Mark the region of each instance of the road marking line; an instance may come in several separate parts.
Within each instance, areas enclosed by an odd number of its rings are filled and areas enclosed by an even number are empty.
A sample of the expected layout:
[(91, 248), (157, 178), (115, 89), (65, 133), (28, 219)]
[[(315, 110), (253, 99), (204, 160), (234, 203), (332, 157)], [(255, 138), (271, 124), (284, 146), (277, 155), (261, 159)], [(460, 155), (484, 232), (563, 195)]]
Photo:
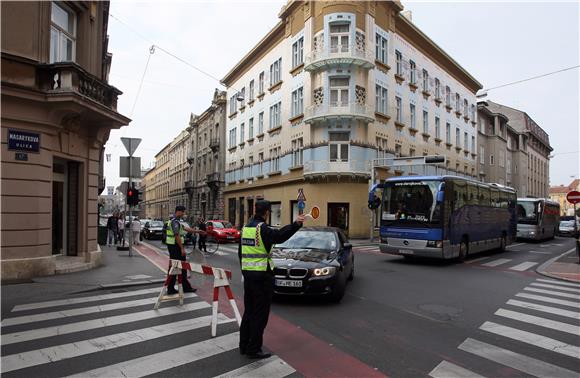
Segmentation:
[(12, 310), (12, 312), (31, 310), (50, 307), (83, 303), (107, 300), (147, 294), (160, 291), (159, 287), (140, 290), (118, 293), (85, 297), (72, 298), (60, 300), (41, 302), (19, 305), (15, 306)]
[(509, 300), (506, 304), (519, 307), (553, 314), (571, 318), (578, 320), (580, 320), (580, 313), (572, 311), (561, 309), (554, 307), (537, 304), (522, 301), (514, 300)]
[(482, 330), (532, 345), (564, 355), (580, 359), (580, 347), (572, 345), (550, 338), (529, 332), (487, 321), (483, 325), (479, 327)]
[(215, 377), (213, 378), (231, 378), (235, 377), (242, 378), (282, 378), (297, 371), (277, 356), (273, 356), (263, 360), (259, 360), (249, 364)]
[(484, 377), (471, 371), (447, 361), (443, 360), (440, 364), (435, 367), (428, 375), (434, 378), (484, 378)]
[(516, 247), (522, 245), (527, 244), (525, 243), (518, 243), (514, 244), (511, 244), (505, 248), (507, 248)]
[[(18, 317), (8, 318), (2, 320), (2, 326), (4, 327), (16, 325), (43, 321), (61, 318), (63, 318), (108, 311), (153, 304), (157, 301), (157, 297), (153, 297), (139, 300), (102, 305), (58, 311)], [(194, 293), (185, 293), (185, 298), (189, 298), (198, 297)]]
[(539, 263), (533, 262), (524, 262), (517, 265), (510, 268), (509, 268), (510, 270), (519, 271), (524, 271), (538, 264)]
[(529, 253), (539, 254), (543, 254), (550, 255), (553, 253), (551, 252), (535, 251), (529, 251)]
[(495, 260), (492, 261), (481, 265), (484, 266), (491, 267), (495, 267), (506, 263), (512, 261), (511, 259), (503, 259), (504, 258)]
[(115, 316), (108, 317), (73, 323), (12, 333), (2, 335), (1, 344), (5, 345), (39, 339), (73, 333), (128, 323), (149, 319), (207, 308), (212, 307), (206, 302), (201, 301), (181, 306), (164, 307), (157, 310), (151, 310)]
[(464, 263), (470, 264), (474, 263), (484, 260), (491, 258), (488, 256), (484, 256), (486, 257), (482, 257), (472, 260), (467, 261)]
[(531, 287), (527, 287), (523, 290), (529, 291), (546, 294), (558, 296), (568, 298), (580, 300), (580, 295), (575, 294), (565, 293), (550, 290), (540, 289)]
[(239, 332), (234, 332), (229, 334), (200, 342), (138, 358), (84, 372), (71, 376), (80, 378), (97, 377), (112, 378), (141, 377), (157, 373), (193, 362), (232, 350), (238, 347), (239, 341)]
[(566, 291), (580, 293), (580, 289), (565, 287), (558, 286), (549, 284), (537, 283), (532, 283), (531, 286), (535, 286), (548, 288), (555, 289), (563, 291)]
[[(155, 339), (209, 326), (212, 316), (208, 315), (192, 319), (151, 327), (84, 340), (25, 352), (1, 357), (2, 361), (3, 373), (7, 372), (58, 361), (117, 348)], [(236, 319), (229, 319), (222, 314), (219, 317), (222, 322), (227, 321), (232, 323)]]
[(470, 338), (468, 338), (457, 348), (459, 349), (478, 356), (526, 373), (532, 376), (543, 377), (578, 378), (578, 373), (561, 367), (508, 350)]
[(515, 296), (524, 298), (533, 299), (540, 301), (556, 304), (573, 307), (580, 310), (580, 303), (564, 300), (556, 299), (548, 297), (542, 296), (523, 293), (519, 293)]
[(543, 318), (514, 311), (504, 309), (500, 309), (495, 312), (495, 315), (501, 316), (523, 322), (529, 323), (543, 327), (552, 329), (576, 335), (580, 334), (580, 328), (579, 326), (561, 322)]
[(560, 281), (547, 279), (537, 279), (536, 281), (549, 283), (552, 284), (563, 286), (566, 286), (580, 288), (580, 284), (576, 284), (576, 283)]

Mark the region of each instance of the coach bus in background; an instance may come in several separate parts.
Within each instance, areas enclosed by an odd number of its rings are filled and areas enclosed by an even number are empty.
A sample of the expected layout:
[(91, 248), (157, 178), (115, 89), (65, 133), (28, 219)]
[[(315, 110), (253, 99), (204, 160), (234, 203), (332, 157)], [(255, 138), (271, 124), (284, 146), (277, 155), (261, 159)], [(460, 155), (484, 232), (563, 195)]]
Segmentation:
[(517, 198), (517, 217), (518, 221), (517, 228), (517, 237), (522, 239), (541, 240), (554, 238), (557, 234), (560, 220), (560, 206), (558, 202), (552, 201), (547, 199), (529, 198)]
[[(453, 176), (409, 176), (391, 178), (380, 184), (374, 184), (369, 194), (369, 208), (374, 209), (380, 208), (380, 250), (384, 253), (404, 256), (406, 258), (417, 256), (433, 258), (465, 260), (468, 255), (487, 250), (498, 249), (502, 251), (516, 239), (517, 226), (516, 209), (517, 196), (514, 189), (496, 184), (487, 184), (470, 179)], [(382, 199), (376, 195), (377, 189), (382, 189)]]

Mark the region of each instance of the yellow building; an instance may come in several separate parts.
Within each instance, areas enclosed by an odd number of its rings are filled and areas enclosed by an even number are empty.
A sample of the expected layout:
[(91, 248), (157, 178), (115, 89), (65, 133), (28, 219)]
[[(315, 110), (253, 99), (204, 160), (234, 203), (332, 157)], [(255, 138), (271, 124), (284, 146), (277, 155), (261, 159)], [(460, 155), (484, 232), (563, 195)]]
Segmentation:
[(580, 191), (580, 179), (574, 179), (570, 184), (566, 186), (562, 185), (554, 187), (550, 187), (549, 192), (549, 198), (554, 201), (558, 202), (560, 204), (561, 214), (563, 216), (568, 216), (573, 215), (574, 208), (573, 204), (569, 203), (566, 198), (567, 193), (571, 191)]

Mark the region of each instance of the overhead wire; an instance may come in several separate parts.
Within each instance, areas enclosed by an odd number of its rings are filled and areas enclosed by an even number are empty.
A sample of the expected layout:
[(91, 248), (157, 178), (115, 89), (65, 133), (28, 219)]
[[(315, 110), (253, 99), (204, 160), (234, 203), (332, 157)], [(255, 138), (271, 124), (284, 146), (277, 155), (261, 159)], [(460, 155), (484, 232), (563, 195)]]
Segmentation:
[(577, 68), (579, 69), (580, 65), (575, 65), (577, 66), (573, 66), (543, 74), (528, 78), (508, 83), (489, 88), (484, 88), (481, 92), (486, 92), (492, 90), (521, 83), (529, 81), (548, 76), (552, 75)]

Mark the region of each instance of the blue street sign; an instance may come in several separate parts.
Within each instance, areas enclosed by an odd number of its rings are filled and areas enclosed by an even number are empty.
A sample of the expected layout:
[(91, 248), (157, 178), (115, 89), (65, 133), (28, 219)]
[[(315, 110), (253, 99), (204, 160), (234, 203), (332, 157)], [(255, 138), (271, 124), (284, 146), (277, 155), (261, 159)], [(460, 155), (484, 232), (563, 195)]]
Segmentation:
[(298, 204), (298, 209), (300, 210), (304, 210), (305, 208), (305, 202), (303, 201), (299, 201)]

